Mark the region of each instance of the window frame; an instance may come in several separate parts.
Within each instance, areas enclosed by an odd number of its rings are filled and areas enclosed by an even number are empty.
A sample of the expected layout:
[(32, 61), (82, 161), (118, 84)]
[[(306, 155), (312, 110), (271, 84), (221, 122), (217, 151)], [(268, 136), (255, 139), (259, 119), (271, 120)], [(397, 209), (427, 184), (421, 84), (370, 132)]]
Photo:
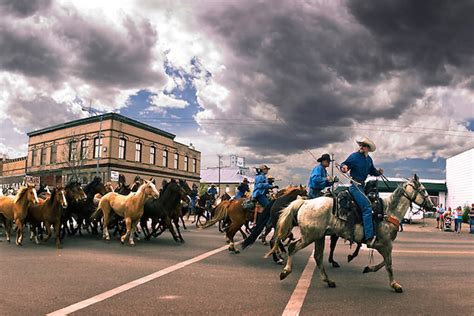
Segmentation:
[(97, 136), (98, 137), (94, 137), (94, 142), (93, 140), (94, 146), (94, 152), (93, 159), (102, 158), (102, 153), (101, 155), (103, 142), (103, 137)]
[[(120, 137), (119, 140), (119, 144), (118, 159), (122, 159), (125, 160), (126, 158), (126, 145), (127, 141), (125, 137)], [(123, 147), (122, 144), (122, 140), (123, 142)], [(121, 149), (122, 151), (122, 156), (121, 153)]]
[(88, 154), (87, 150), (89, 145), (89, 139), (87, 138), (81, 140), (80, 153), (80, 159), (83, 160), (87, 159)]
[(70, 141), (69, 142), (69, 161), (76, 161), (77, 159), (77, 142), (76, 140), (72, 140)]
[(179, 170), (179, 153), (174, 153), (173, 165), (174, 169)]
[(169, 168), (168, 167), (168, 158), (169, 154), (168, 156), (169, 153), (167, 149), (165, 149), (164, 148), (162, 157), (163, 159), (163, 167)]
[[(136, 142), (135, 145), (135, 162), (142, 162), (142, 158), (143, 144), (140, 142)], [(137, 152), (139, 156), (137, 157)], [(138, 160), (136, 159), (138, 158)]]
[(53, 144), (51, 145), (50, 156), (50, 164), (53, 164), (57, 162), (57, 144)]
[(152, 145), (151, 147), (150, 145), (150, 156), (149, 163), (153, 165), (157, 164), (156, 163), (156, 146)]

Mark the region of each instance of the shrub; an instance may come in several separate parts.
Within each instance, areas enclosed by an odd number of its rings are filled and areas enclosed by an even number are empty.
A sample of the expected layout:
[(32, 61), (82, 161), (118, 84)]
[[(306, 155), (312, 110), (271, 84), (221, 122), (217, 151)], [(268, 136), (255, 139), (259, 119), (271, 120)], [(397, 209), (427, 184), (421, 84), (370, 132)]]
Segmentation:
[(463, 209), (462, 221), (465, 223), (469, 223), (470, 218), (469, 215), (470, 211), (470, 207), (466, 205), (465, 205)]

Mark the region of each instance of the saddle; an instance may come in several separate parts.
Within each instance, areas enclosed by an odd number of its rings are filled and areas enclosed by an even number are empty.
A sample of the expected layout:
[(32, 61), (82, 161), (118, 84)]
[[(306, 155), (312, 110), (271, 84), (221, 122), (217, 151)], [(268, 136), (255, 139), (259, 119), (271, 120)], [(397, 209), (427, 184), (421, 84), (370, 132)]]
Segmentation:
[[(333, 208), (333, 215), (337, 216), (337, 218), (344, 222), (346, 226), (352, 233), (353, 238), (354, 226), (357, 224), (363, 224), (362, 217), (362, 211), (347, 188), (345, 188), (340, 191), (331, 195), (334, 199)], [(384, 208), (383, 201), (379, 196), (377, 188), (377, 180), (367, 182), (364, 192), (372, 204), (373, 224), (380, 222), (384, 219)]]

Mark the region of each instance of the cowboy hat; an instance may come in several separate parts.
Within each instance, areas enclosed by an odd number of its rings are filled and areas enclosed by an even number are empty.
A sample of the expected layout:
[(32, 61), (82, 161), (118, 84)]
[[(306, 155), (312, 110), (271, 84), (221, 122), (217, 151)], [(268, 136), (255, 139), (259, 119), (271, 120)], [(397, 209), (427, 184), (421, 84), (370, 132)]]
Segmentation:
[(267, 179), (275, 179), (273, 176), (269, 175), (268, 174)]
[(356, 140), (356, 142), (359, 146), (366, 145), (368, 146), (369, 150), (369, 152), (374, 152), (376, 150), (376, 146), (373, 141), (371, 141), (368, 137), (364, 137), (361, 139)]
[(271, 169), (267, 166), (267, 165), (263, 164), (255, 168), (261, 170), (266, 170), (264, 169), (269, 170)]
[(323, 162), (321, 161), (325, 160), (329, 162), (331, 162), (332, 161), (330, 155), (326, 153), (324, 154), (319, 158), (318, 157), (317, 162)]
[(244, 178), (242, 182), (247, 183), (249, 182), (247, 178)]

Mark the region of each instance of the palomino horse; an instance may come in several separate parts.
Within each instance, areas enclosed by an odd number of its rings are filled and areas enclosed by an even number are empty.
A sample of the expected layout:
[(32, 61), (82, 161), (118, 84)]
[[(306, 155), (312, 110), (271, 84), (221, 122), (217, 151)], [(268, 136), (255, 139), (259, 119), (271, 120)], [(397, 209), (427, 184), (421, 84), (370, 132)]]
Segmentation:
[(11, 221), (14, 220), (16, 227), (16, 245), (22, 246), (24, 225), (28, 207), (39, 202), (34, 185), (28, 184), (27, 186), (20, 189), (14, 198), (10, 196), (0, 196), (0, 215), (2, 213), (7, 237), (7, 241), (10, 241), (11, 225)]
[(47, 232), (47, 236), (44, 240), (46, 243), (52, 235), (51, 226), (53, 224), (56, 238), (56, 248), (62, 248), (60, 235), (60, 231), (62, 220), (62, 210), (67, 208), (66, 192), (64, 188), (60, 186), (53, 189), (50, 196), (44, 201), (38, 205), (30, 206), (28, 209), (28, 213), (27, 220), (34, 226), (32, 230), (36, 243), (38, 244), (38, 240), (36, 234), (36, 230), (43, 222)]
[[(241, 227), (248, 221), (250, 214), (253, 218), (253, 212), (249, 212), (248, 210), (243, 208), (243, 203), (246, 199), (236, 199), (232, 200), (225, 200), (218, 204), (214, 211), (214, 217), (204, 225), (201, 227), (204, 229), (212, 226), (222, 220), (227, 219), (231, 222), (225, 229), (226, 234), (226, 238), (229, 243), (228, 251), (238, 254), (240, 251), (235, 248), (234, 242), (234, 238), (235, 234), (240, 230), (242, 234)], [(247, 237), (243, 234), (244, 239)]]
[[(346, 227), (345, 223), (332, 214), (333, 199), (328, 197), (320, 197), (309, 200), (296, 200), (283, 210), (278, 222), (277, 241), (285, 237), (291, 230), (296, 218), (300, 228), (301, 238), (291, 243), (288, 248), (288, 260), (280, 275), (280, 280), (285, 278), (292, 272), (292, 258), (295, 253), (314, 242), (315, 246), (314, 256), (322, 280), (327, 283), (329, 287), (335, 287), (335, 282), (328, 278), (323, 265), (323, 255), (326, 235), (336, 234), (345, 239), (351, 239), (351, 230)], [(394, 280), (392, 268), (392, 244), (396, 237), (400, 223), (412, 202), (423, 208), (432, 208), (433, 205), (424, 186), (420, 183), (416, 173), (413, 178), (400, 186), (388, 197), (384, 199), (384, 212), (387, 216), (386, 220), (376, 224), (376, 234), (377, 238), (374, 247), (383, 257), (383, 261), (375, 266), (368, 266), (364, 269), (364, 273), (377, 271), (384, 266), (388, 273), (391, 287), (397, 292), (402, 292), (402, 286)], [(356, 224), (354, 232), (354, 238), (356, 242), (362, 242), (364, 235), (362, 225)], [(277, 249), (277, 243), (268, 255)]]
[(154, 184), (150, 181), (145, 180), (145, 183), (140, 186), (137, 192), (125, 196), (114, 192), (109, 192), (102, 197), (99, 203), (97, 210), (92, 214), (91, 219), (95, 219), (100, 212), (103, 211), (103, 236), (106, 240), (110, 240), (110, 236), (108, 230), (109, 219), (112, 211), (124, 218), (126, 226), (126, 233), (121, 238), (122, 245), (128, 237), (129, 238), (129, 242), (132, 247), (135, 243), (133, 238), (137, 223), (143, 215), (144, 207), (147, 197), (158, 198), (159, 193)]

